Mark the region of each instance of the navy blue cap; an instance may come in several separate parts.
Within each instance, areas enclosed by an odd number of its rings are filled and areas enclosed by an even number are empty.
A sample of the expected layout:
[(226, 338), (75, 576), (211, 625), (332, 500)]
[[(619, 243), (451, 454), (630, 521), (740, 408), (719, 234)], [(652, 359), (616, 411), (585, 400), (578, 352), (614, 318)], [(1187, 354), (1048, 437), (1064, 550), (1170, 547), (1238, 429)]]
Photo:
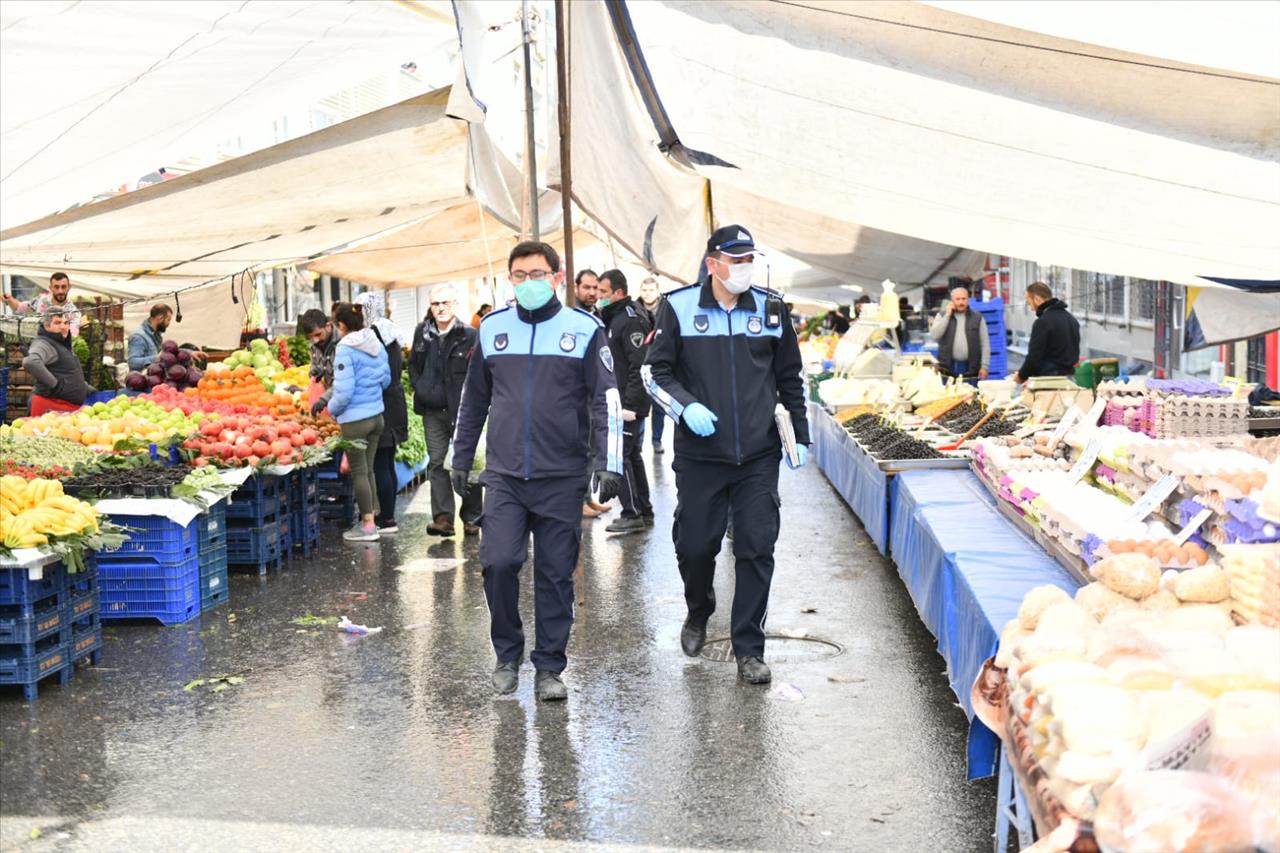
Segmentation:
[(717, 252), (735, 257), (739, 257), (757, 253), (753, 238), (749, 231), (742, 226), (734, 224), (718, 228), (710, 237), (707, 244), (707, 254)]

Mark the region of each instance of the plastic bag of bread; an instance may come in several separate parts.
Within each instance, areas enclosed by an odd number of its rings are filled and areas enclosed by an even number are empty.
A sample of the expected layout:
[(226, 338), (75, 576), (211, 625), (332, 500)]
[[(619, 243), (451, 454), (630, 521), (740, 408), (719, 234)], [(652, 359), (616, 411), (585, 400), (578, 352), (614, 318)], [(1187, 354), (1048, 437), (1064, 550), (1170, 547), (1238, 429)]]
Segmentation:
[(1228, 630), (1225, 640), (1226, 650), (1233, 658), (1239, 668), (1256, 674), (1267, 681), (1275, 683), (1280, 690), (1280, 629), (1257, 625), (1241, 625)]
[(1163, 612), (1176, 609), (1181, 606), (1181, 602), (1175, 594), (1168, 589), (1162, 587), (1153, 594), (1142, 600), (1139, 605), (1144, 610), (1155, 612)]
[(1050, 585), (1042, 585), (1032, 589), (1025, 595), (1018, 612), (1018, 620), (1024, 630), (1029, 631), (1035, 630), (1038, 624), (1041, 613), (1050, 606), (1057, 603), (1070, 600), (1070, 596), (1063, 590), (1058, 587)]
[(1131, 599), (1112, 590), (1100, 582), (1093, 582), (1079, 589), (1075, 596), (1075, 601), (1096, 619), (1102, 621), (1113, 612), (1122, 609), (1135, 607), (1136, 603)]
[(1124, 553), (1105, 558), (1095, 563), (1091, 570), (1093, 576), (1114, 591), (1135, 600), (1141, 600), (1155, 593), (1159, 587), (1161, 576), (1159, 562), (1148, 555), (1137, 553)]
[(1180, 601), (1189, 602), (1214, 603), (1223, 601), (1230, 596), (1230, 583), (1229, 576), (1217, 566), (1206, 565), (1178, 573), (1172, 582), (1172, 591)]
[(1280, 734), (1226, 746), (1216, 741), (1209, 762), (1208, 771), (1222, 779), (1252, 803), (1255, 841), (1258, 847), (1269, 853), (1280, 851)]
[(1093, 832), (1101, 848), (1116, 853), (1253, 853), (1254, 837), (1249, 802), (1223, 781), (1209, 774), (1190, 771), (1160, 770), (1126, 774), (1110, 786), (1103, 795), (1093, 818)]

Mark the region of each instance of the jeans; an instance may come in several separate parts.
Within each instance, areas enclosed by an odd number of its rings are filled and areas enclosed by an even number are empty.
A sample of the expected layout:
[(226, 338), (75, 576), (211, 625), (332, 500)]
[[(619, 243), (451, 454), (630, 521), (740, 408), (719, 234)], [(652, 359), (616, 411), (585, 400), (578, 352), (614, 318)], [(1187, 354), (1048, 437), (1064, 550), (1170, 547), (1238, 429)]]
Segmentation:
[(375, 460), (384, 423), (382, 414), (373, 417), (341, 424), (342, 437), (349, 440), (364, 440), (367, 445), (365, 451), (353, 450), (348, 452), (350, 469), (356, 501), (361, 517), (371, 514), (375, 515), (379, 512), (378, 498), (374, 474)]
[(398, 481), (395, 468), (396, 447), (392, 446), (378, 447), (374, 463), (374, 469), (379, 516), (374, 521), (385, 523), (394, 522)]
[(651, 416), (652, 422), (652, 445), (656, 447), (661, 445), (664, 432), (665, 422), (666, 418), (661, 409), (655, 404), (652, 410)]

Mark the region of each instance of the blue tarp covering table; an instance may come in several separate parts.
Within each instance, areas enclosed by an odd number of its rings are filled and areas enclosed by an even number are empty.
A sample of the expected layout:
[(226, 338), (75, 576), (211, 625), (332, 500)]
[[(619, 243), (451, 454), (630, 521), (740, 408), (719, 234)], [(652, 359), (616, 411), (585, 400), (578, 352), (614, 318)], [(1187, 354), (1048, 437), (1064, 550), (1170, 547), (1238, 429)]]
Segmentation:
[(880, 470), (875, 460), (859, 448), (843, 427), (820, 406), (811, 403), (809, 415), (815, 460), (835, 489), (852, 509), (881, 553), (887, 555), (889, 544), (889, 505), (890, 497), (887, 474)]
[(925, 625), (937, 638), (939, 652), (947, 662), (949, 683), (970, 720), (969, 779), (993, 774), (999, 743), (997, 737), (972, 715), (971, 688), (985, 660), (995, 653), (1001, 628), (1014, 617), (1025, 594), (1036, 586), (1051, 584), (1073, 593), (1079, 585), (1064, 568), (999, 513), (990, 494), (972, 472), (960, 470), (906, 471), (892, 479), (890, 538), (892, 556)]
[(395, 467), (397, 479), (397, 491), (402, 491), (420, 474), (427, 469), (428, 460), (424, 458), (421, 462), (414, 466), (398, 461), (395, 462)]

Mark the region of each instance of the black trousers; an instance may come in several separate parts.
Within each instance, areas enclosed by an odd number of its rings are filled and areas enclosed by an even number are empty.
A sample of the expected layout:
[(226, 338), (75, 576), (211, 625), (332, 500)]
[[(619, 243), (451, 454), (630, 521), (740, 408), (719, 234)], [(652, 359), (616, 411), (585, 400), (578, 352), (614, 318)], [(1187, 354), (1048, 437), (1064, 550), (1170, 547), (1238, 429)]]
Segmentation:
[(375, 482), (379, 508), (379, 517), (374, 521), (394, 522), (395, 518), (396, 500), (398, 483), (395, 468), (395, 456), (397, 448), (393, 446), (379, 446), (375, 455), (374, 468)]
[(644, 418), (638, 418), (634, 421), (623, 423), (623, 480), (619, 496), (622, 508), (621, 517), (628, 518), (648, 517), (653, 515), (646, 469), (642, 455), (644, 424)]
[(778, 484), (780, 453), (738, 465), (694, 460), (677, 455), (673, 463), (678, 494), (673, 533), (678, 565), (684, 584), (689, 620), (704, 624), (715, 611), (714, 569), (728, 521), (732, 514), (736, 583), (731, 615), (731, 637), (737, 657), (763, 656), (765, 641), (765, 623), (774, 564), (773, 554), (780, 526)]
[(484, 587), (491, 620), (491, 639), (498, 661), (522, 660), (526, 642), (519, 610), (520, 572), (526, 560), (530, 532), (533, 536), (536, 644), (531, 659), (536, 669), (560, 673), (566, 666), (566, 649), (574, 614), (574, 571), (577, 563), (581, 534), (582, 480), (579, 476), (526, 480), (486, 472), (481, 480), (485, 487), (484, 511), (479, 555), (483, 569)]

